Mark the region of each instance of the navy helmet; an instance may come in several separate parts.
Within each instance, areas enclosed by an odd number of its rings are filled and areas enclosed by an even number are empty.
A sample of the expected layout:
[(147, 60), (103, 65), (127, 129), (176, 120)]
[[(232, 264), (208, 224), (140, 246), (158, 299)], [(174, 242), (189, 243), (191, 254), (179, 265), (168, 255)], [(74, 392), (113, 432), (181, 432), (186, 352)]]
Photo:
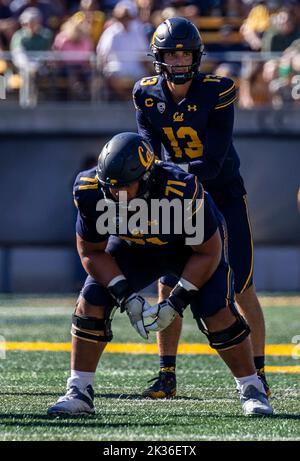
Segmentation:
[[(151, 46), (151, 50), (154, 56), (155, 60), (153, 63), (157, 73), (162, 74), (170, 81), (176, 84), (184, 84), (198, 74), (201, 59), (204, 52), (204, 46), (198, 29), (192, 22), (182, 17), (175, 17), (166, 20), (158, 26), (152, 37)], [(181, 72), (174, 72), (174, 67), (178, 68), (180, 66), (173, 66), (165, 64), (163, 54), (167, 51), (191, 51), (193, 54), (193, 60), (191, 66), (183, 66), (188, 67), (188, 71), (180, 73)]]
[(151, 147), (148, 142), (136, 133), (128, 132), (124, 132), (113, 137), (103, 148), (99, 156), (97, 168), (97, 173), (98, 179), (103, 189), (107, 191), (110, 188), (121, 188), (126, 187), (137, 181), (140, 183), (138, 197), (145, 197), (149, 188), (149, 183), (153, 169), (155, 157)]

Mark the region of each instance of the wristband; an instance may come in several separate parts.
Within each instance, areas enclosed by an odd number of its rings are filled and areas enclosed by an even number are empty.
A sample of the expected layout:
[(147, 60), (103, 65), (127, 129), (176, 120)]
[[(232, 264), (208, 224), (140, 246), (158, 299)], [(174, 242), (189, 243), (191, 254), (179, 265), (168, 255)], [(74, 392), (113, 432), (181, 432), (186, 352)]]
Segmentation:
[(120, 307), (121, 312), (124, 312), (125, 308), (124, 306), (125, 302), (134, 292), (129, 285), (128, 281), (125, 277), (120, 275), (121, 276), (117, 276), (110, 281), (107, 287), (113, 297), (118, 303)]
[(178, 283), (174, 288), (169, 296), (169, 300), (174, 308), (178, 313), (182, 318), (184, 309), (188, 306), (193, 298), (198, 292), (198, 288), (190, 282), (182, 278), (181, 278)]

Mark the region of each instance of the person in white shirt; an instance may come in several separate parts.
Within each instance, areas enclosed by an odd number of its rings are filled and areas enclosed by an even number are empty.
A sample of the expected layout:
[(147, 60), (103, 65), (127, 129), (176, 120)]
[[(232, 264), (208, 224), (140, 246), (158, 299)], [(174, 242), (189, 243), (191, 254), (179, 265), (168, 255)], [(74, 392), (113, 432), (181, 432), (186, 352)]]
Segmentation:
[(114, 21), (103, 33), (98, 43), (97, 48), (98, 63), (109, 90), (119, 99), (126, 100), (130, 99), (134, 82), (150, 71), (150, 65), (148, 68), (144, 57), (148, 49), (148, 45), (142, 22), (137, 19), (137, 9), (134, 3), (127, 0), (121, 0), (115, 7), (113, 13)]

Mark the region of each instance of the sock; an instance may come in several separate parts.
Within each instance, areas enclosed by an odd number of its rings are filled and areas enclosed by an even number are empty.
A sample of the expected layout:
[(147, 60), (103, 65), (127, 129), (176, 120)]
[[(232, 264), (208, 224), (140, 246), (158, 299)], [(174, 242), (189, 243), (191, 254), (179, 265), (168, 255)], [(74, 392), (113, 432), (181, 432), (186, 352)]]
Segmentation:
[(71, 386), (75, 386), (81, 390), (83, 390), (89, 385), (93, 386), (94, 379), (95, 373), (93, 372), (84, 372), (75, 370), (71, 370), (71, 375), (67, 382), (67, 388), (70, 388)]
[(176, 363), (176, 356), (160, 356), (160, 371), (169, 372), (171, 372), (175, 373)]
[(257, 370), (259, 370), (263, 368), (264, 368), (265, 364), (265, 356), (257, 356), (255, 357), (254, 358), (254, 363)]
[(234, 377), (235, 380), (238, 388), (240, 390), (244, 387), (245, 389), (248, 385), (252, 385), (258, 389), (258, 390), (264, 394), (265, 394), (265, 390), (263, 385), (260, 379), (258, 377), (256, 372), (255, 374), (244, 377), (239, 377), (241, 378)]

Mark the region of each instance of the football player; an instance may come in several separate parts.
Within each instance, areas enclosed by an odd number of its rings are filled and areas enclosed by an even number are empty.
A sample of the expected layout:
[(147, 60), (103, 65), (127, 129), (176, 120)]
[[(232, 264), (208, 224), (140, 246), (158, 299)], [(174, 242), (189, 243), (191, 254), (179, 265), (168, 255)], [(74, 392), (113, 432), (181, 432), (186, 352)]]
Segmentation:
[[(225, 218), (228, 230), (229, 260), (235, 275), (235, 293), (240, 311), (249, 323), (254, 354), (254, 360), (257, 371), (263, 382), (268, 396), (270, 392), (265, 376), (264, 365), (265, 327), (263, 313), (255, 291), (253, 280), (253, 244), (245, 188), (239, 169), (240, 161), (232, 142), (234, 115), (233, 104), (236, 98), (236, 88), (231, 79), (200, 73), (199, 68), (204, 49), (200, 34), (195, 25), (186, 19), (178, 17), (165, 20), (154, 33), (151, 45), (157, 76), (143, 78), (135, 84), (133, 93), (138, 130), (141, 135), (149, 141), (157, 155), (175, 163), (197, 176), (212, 197)], [(177, 348), (181, 330), (181, 321), (179, 317), (168, 329), (157, 335), (160, 357), (160, 372), (154, 384), (144, 391), (144, 395), (154, 398), (170, 397), (176, 393), (176, 378), (175, 371)], [(174, 277), (164, 277), (159, 282), (159, 301), (166, 299), (177, 281)]]
[[(111, 313), (116, 305), (126, 312), (133, 327), (145, 340), (151, 330), (162, 330), (168, 327), (175, 318), (182, 316), (185, 308), (190, 305), (199, 328), (205, 333), (211, 346), (216, 349), (231, 371), (239, 388), (244, 415), (265, 415), (273, 413), (263, 386), (256, 372), (252, 356), (248, 324), (235, 308), (232, 285), (232, 272), (227, 261), (225, 240), (226, 236), (226, 227), (222, 216), (195, 176), (169, 164), (156, 160), (150, 146), (140, 135), (133, 133), (122, 133), (113, 137), (104, 147), (99, 157), (98, 167), (79, 173), (74, 185), (74, 197), (78, 212), (76, 227), (78, 251), (84, 268), (88, 274), (72, 318), (72, 339), (71, 374), (67, 383), (67, 392), (48, 411), (49, 416), (95, 414), (94, 403), (93, 381), (98, 361), (108, 342), (112, 340), (111, 323)], [(134, 198), (140, 198), (150, 209), (154, 199), (182, 204), (186, 199), (193, 218), (202, 212), (204, 229), (202, 243), (191, 245), (186, 244), (187, 231), (175, 232), (175, 216), (171, 215), (169, 232), (154, 232), (150, 229), (124, 230), (124, 215), (128, 223), (132, 215), (131, 205)], [(162, 276), (171, 273), (178, 277), (178, 282), (168, 298), (151, 307), (138, 292)], [(116, 212), (113, 218), (109, 217), (110, 225), (115, 223), (115, 229), (109, 230), (100, 222), (106, 212), (102, 202), (108, 207), (112, 205)]]

